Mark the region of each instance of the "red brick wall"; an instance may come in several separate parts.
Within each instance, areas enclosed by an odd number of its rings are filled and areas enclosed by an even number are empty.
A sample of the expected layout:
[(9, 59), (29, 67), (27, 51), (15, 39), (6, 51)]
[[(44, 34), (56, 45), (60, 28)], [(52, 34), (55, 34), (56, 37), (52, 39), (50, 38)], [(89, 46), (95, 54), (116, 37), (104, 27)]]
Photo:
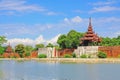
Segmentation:
[(33, 58), (37, 58), (38, 56), (38, 51), (32, 51), (30, 57)]
[(66, 54), (68, 54), (72, 55), (72, 54), (74, 51), (74, 49), (61, 49), (63, 50), (58, 50), (58, 57), (62, 57)]
[(98, 51), (102, 51), (108, 54), (106, 55), (109, 57), (118, 57), (120, 54), (120, 46), (104, 46), (97, 48), (100, 50)]

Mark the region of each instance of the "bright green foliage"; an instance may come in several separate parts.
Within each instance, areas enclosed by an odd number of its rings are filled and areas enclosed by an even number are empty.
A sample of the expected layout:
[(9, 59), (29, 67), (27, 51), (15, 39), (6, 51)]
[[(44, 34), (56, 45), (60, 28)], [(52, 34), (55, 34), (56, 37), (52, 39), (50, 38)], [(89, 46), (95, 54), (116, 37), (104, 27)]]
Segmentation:
[(74, 52), (72, 55), (73, 58), (76, 58), (76, 54)]
[(65, 54), (64, 57), (65, 58), (71, 58), (73, 57), (69, 54)]
[(87, 55), (85, 54), (83, 54), (79, 57), (82, 58), (87, 58)]
[(47, 58), (46, 54), (40, 54), (39, 53), (38, 58)]
[(19, 44), (15, 46), (15, 51), (17, 54), (18, 52), (20, 56), (23, 57), (23, 53), (25, 53), (25, 46), (23, 44)]
[(98, 57), (101, 58), (107, 58), (107, 54), (105, 52), (101, 52), (101, 50), (98, 54)]
[(4, 36), (0, 36), (0, 45), (2, 45), (2, 44), (7, 42), (6, 37)]
[(34, 50), (38, 50), (40, 48), (44, 48), (45, 47), (44, 44), (36, 44)]
[(49, 47), (53, 48), (54, 46), (54, 45), (50, 43), (45, 47)]
[(99, 44), (102, 46), (120, 46), (120, 36), (119, 36), (115, 38), (108, 38), (110, 37), (102, 38), (102, 42)]
[(26, 46), (25, 47), (25, 54), (26, 56), (30, 56), (31, 51), (32, 53), (33, 47), (28, 45)]
[(76, 32), (75, 30), (71, 30), (67, 35), (64, 34), (59, 37), (57, 41), (58, 45), (59, 43), (60, 48), (63, 48), (61, 49), (66, 48), (77, 48), (78, 45), (79, 47), (80, 39), (82, 36), (83, 38), (83, 33)]
[(0, 47), (0, 55), (1, 55), (5, 52), (5, 48), (1, 46)]
[(59, 44), (60, 48), (63, 48), (61, 49), (66, 48), (66, 45), (67, 39), (66, 35), (62, 35), (58, 38), (57, 43)]

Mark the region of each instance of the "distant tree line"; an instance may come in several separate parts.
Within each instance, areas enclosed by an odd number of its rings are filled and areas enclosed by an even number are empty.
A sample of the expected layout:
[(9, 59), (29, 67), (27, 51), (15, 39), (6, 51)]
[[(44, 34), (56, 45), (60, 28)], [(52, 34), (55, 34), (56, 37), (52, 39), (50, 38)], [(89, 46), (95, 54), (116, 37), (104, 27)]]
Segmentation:
[(102, 37), (102, 43), (101, 41), (100, 46), (120, 46), (120, 36), (112, 38), (106, 37)]
[[(58, 43), (60, 48), (62, 49), (67, 48), (78, 48), (76, 47), (80, 46), (80, 37), (81, 39), (84, 35), (84, 33), (78, 32), (74, 30), (72, 30), (67, 33), (69, 34), (64, 34), (59, 37), (57, 41), (57, 43)], [(98, 45), (103, 46), (120, 46), (120, 36), (112, 38), (106, 37), (100, 37), (102, 38), (102, 42)]]
[[(50, 43), (49, 42), (46, 46), (43, 44), (36, 44), (35, 47), (29, 45), (19, 44), (16, 45), (15, 48), (12, 48), (13, 52), (17, 53), (21, 56), (19, 57), (30, 56), (30, 54), (32, 51), (36, 51), (40, 48), (53, 47), (59, 48), (59, 46), (58, 45), (54, 45)], [(7, 47), (8, 46), (3, 46), (3, 44), (7, 42), (7, 40), (5, 36), (0, 36), (0, 56), (4, 54), (2, 53), (5, 53), (5, 51)]]

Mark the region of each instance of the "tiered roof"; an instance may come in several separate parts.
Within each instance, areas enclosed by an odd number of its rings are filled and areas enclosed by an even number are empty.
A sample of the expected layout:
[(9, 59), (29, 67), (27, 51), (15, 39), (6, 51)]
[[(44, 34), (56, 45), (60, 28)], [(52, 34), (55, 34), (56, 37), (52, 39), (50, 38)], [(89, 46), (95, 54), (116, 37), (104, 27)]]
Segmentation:
[(11, 48), (10, 43), (7, 47), (5, 52), (8, 53), (12, 53), (13, 51), (12, 50), (12, 46)]
[(85, 42), (88, 46), (88, 43), (93, 42), (94, 42), (100, 43), (101, 42), (101, 38), (97, 36), (99, 35), (95, 34), (95, 33), (92, 28), (91, 19), (90, 17), (89, 19), (89, 24), (88, 29), (86, 33), (82, 39), (81, 37), (81, 42), (82, 40), (81, 44), (84, 45), (85, 45)]

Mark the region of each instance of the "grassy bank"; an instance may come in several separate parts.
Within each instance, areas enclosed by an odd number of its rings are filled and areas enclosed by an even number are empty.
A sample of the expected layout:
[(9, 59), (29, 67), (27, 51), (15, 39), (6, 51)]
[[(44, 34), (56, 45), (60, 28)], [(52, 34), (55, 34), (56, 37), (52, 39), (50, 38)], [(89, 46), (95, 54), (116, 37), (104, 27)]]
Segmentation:
[(99, 58), (94, 59), (96, 58), (90, 59), (76, 58), (0, 58), (0, 60), (24, 60), (22, 61), (31, 60), (39, 61), (46, 62), (58, 62), (62, 63), (66, 62), (77, 63), (120, 63), (120, 59), (114, 58), (98, 59)]

